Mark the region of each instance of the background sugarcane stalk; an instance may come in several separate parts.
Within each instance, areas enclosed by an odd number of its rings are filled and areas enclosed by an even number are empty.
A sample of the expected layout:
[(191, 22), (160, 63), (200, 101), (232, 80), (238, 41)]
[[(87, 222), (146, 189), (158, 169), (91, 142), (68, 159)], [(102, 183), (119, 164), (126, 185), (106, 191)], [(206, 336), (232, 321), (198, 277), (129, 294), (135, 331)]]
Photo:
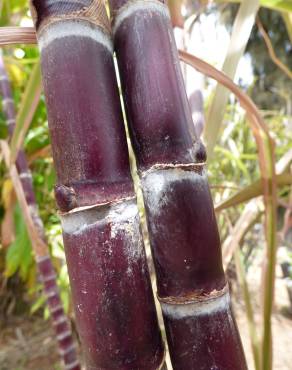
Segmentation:
[[(39, 214), (35, 196), (33, 188), (32, 177), (26, 158), (24, 150), (20, 150), (17, 157), (14, 171), (19, 180), (19, 184), (23, 190), (24, 199), (35, 230), (34, 237), (30, 238), (35, 257), (39, 275), (47, 301), (47, 305), (52, 319), (52, 323), (56, 334), (56, 339), (58, 343), (60, 355), (64, 363), (64, 369), (76, 370), (80, 369), (73, 338), (72, 337), (71, 326), (64, 312), (63, 306), (61, 301), (55, 273), (45, 235), (43, 224)], [(16, 120), (15, 108), (9, 80), (5, 68), (3, 60), (2, 53), (0, 53), (0, 89), (2, 97), (2, 102), (3, 110), (6, 115), (9, 135), (11, 137), (15, 128)]]
[(160, 1), (155, 0), (141, 1), (111, 0), (110, 4), (113, 17), (114, 40), (123, 90), (129, 128), (140, 174), (145, 204), (150, 239), (157, 276), (158, 295), (162, 308), (171, 358), (174, 369), (206, 369), (243, 370), (247, 368), (238, 332), (231, 309), (229, 293), (222, 265), (220, 241), (204, 165), (206, 157), (202, 144), (198, 140), (193, 147), (189, 126), (193, 125), (183, 83), (176, 46), (174, 40), (167, 7)]
[(53, 156), (57, 175), (55, 193), (61, 216), (64, 242), (77, 325), (83, 349), (87, 369), (130, 370), (138, 369), (155, 370), (162, 366), (164, 354), (154, 303), (147, 263), (140, 230), (137, 204), (129, 166), (129, 157), (114, 67), (109, 23), (102, 0), (84, 1), (48, 1), (32, 0), (32, 7), (41, 55), (41, 62)]

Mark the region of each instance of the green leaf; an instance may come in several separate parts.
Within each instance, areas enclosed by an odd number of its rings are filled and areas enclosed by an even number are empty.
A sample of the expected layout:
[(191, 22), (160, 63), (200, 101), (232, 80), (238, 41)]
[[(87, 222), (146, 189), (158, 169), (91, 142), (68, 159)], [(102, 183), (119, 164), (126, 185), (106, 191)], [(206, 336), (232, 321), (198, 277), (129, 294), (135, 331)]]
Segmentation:
[(42, 306), (43, 307), (46, 302), (46, 297), (44, 295), (40, 295), (36, 301), (35, 301), (30, 310), (31, 315), (32, 314), (39, 310)]
[(0, 121), (0, 139), (6, 139), (8, 136), (8, 128), (5, 122), (1, 120)]
[[(290, 0), (260, 0), (260, 5), (267, 8), (279, 11), (285, 11), (292, 12), (292, 1)], [(238, 3), (243, 2), (240, 0), (216, 0), (217, 3)]]
[(292, 12), (288, 13), (290, 12), (284, 12), (283, 11), (282, 16), (284, 20), (289, 37), (291, 44), (292, 42)]
[(31, 244), (24, 220), (21, 213), (19, 206), (16, 206), (14, 216), (15, 222), (16, 238), (14, 242), (9, 246), (6, 256), (6, 266), (5, 275), (8, 277), (12, 276), (17, 271), (19, 271), (21, 278), (25, 281), (27, 280), (29, 275), (29, 271), (33, 263), (33, 257), (32, 253)]
[[(225, 60), (222, 69), (223, 72), (232, 79), (234, 79), (239, 62), (244, 53), (255, 19), (255, 17), (259, 8), (259, 0), (243, 0), (235, 19), (229, 46)], [(226, 88), (220, 85), (217, 85), (215, 92), (208, 114), (206, 122), (204, 135), (207, 146), (207, 151), (210, 159), (212, 156), (214, 147), (216, 143), (224, 117), (224, 116), (230, 93)]]
[(19, 108), (18, 114), (16, 120), (16, 124), (13, 135), (11, 141), (11, 162), (14, 163), (17, 157), (18, 151), (22, 147), (25, 136), (32, 120), (40, 99), (42, 89), (40, 67), (39, 61), (33, 68)]
[[(241, 190), (227, 199), (223, 201), (215, 207), (215, 211), (221, 211), (227, 208), (237, 206), (238, 204), (246, 202), (253, 198), (263, 195), (262, 182), (263, 181), (259, 180), (254, 182), (250, 185)], [(292, 184), (292, 176), (286, 173), (284, 174), (276, 175), (277, 186), (283, 186)]]
[(290, 0), (261, 0), (260, 3), (262, 6), (267, 7), (272, 9), (282, 11), (280, 10), (288, 11), (292, 12), (292, 1)]
[(49, 144), (48, 128), (47, 125), (41, 125), (43, 126), (38, 126), (30, 130), (28, 134), (26, 136), (25, 142), (25, 146), (26, 152), (31, 153), (32, 153), (43, 148)]
[(25, 14), (27, 10), (28, 2), (25, 0), (1, 0), (0, 3), (0, 11), (1, 9), (0, 16), (0, 26), (9, 24), (15, 13), (18, 13), (18, 17), (20, 13)]

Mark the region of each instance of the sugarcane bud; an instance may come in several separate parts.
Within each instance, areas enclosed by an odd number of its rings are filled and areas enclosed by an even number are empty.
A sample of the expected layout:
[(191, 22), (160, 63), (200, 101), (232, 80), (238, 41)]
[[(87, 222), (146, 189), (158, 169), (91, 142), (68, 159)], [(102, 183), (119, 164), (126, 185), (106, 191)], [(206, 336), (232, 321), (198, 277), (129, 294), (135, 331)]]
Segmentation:
[(207, 154), (205, 146), (201, 140), (199, 140), (194, 143), (193, 154), (194, 152), (194, 159), (195, 163), (205, 163), (207, 159)]
[(77, 206), (77, 202), (75, 190), (71, 187), (70, 187), (63, 185), (56, 185), (55, 188), (55, 197), (57, 202), (58, 208), (59, 206), (60, 211), (67, 212)]

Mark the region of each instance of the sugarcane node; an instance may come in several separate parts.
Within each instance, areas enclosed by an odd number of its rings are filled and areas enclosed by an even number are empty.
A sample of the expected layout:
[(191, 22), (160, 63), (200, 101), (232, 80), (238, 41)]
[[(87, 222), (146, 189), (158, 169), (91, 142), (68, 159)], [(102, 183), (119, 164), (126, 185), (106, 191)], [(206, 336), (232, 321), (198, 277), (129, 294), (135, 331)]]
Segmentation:
[(31, 216), (34, 222), (36, 229), (41, 237), (44, 239), (45, 237), (44, 233), (42, 220), (39, 217), (38, 210), (38, 206), (34, 204), (30, 204), (29, 206), (29, 210), (31, 214)]
[(67, 1), (59, 0), (55, 1), (47, 0), (31, 0), (31, 5), (30, 5), (32, 17), (38, 34), (42, 31), (43, 28), (53, 23), (66, 20), (84, 20), (98, 26), (109, 35), (111, 32), (110, 23), (106, 13), (103, 0), (89, 0)]
[(166, 163), (156, 164), (152, 166), (147, 170), (145, 171), (139, 171), (139, 174), (142, 179), (146, 177), (151, 173), (162, 170), (177, 169), (182, 170), (188, 172), (194, 172), (200, 175), (204, 175), (204, 168), (205, 162), (201, 162), (203, 163), (172, 163), (164, 164)]
[(77, 201), (76, 194), (75, 190), (71, 187), (62, 184), (60, 185), (56, 185), (55, 188), (55, 196), (57, 204), (61, 212), (67, 212), (69, 211), (77, 206)]
[(218, 290), (215, 289), (208, 293), (203, 291), (204, 290), (197, 290), (193, 292), (187, 294), (183, 296), (179, 296), (175, 297), (174, 296), (164, 297), (160, 297), (157, 293), (157, 299), (162, 303), (177, 305), (184, 305), (197, 303), (201, 303), (217, 299), (217, 298), (221, 297), (226, 294), (229, 293), (229, 287), (227, 283), (222, 289)]
[(115, 3), (112, 3), (111, 8), (111, 20), (113, 32), (114, 35), (116, 33), (115, 32), (123, 21), (123, 18), (128, 16), (127, 15), (128, 11), (130, 11), (136, 7), (140, 7), (144, 5), (146, 6), (149, 5), (153, 4), (154, 7), (157, 6), (164, 12), (166, 16), (170, 19), (170, 16), (167, 4), (167, 0), (130, 0), (126, 2), (123, 0), (119, 1), (115, 1)]

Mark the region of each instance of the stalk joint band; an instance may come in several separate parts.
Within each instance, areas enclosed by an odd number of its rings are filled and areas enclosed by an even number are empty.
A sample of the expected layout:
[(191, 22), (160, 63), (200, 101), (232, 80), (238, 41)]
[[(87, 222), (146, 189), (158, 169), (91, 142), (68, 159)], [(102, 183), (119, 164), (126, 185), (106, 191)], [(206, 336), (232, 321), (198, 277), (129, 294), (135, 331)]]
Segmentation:
[(64, 6), (64, 1), (57, 0), (53, 4), (49, 1), (31, 0), (30, 5), (32, 17), (38, 34), (46, 27), (55, 22), (69, 20), (81, 20), (89, 22), (99, 27), (107, 34), (111, 35), (111, 30), (110, 23), (103, 0), (83, 0), (78, 2), (72, 1), (67, 1), (66, 6)]
[(161, 304), (178, 305), (185, 305), (189, 304), (202, 303), (214, 300), (225, 295), (229, 293), (229, 288), (227, 283), (223, 288), (223, 289), (218, 290), (214, 290), (209, 293), (203, 293), (200, 291), (194, 291), (193, 293), (189, 293), (188, 295), (176, 297), (172, 296), (166, 297), (160, 297), (157, 295), (158, 300)]

